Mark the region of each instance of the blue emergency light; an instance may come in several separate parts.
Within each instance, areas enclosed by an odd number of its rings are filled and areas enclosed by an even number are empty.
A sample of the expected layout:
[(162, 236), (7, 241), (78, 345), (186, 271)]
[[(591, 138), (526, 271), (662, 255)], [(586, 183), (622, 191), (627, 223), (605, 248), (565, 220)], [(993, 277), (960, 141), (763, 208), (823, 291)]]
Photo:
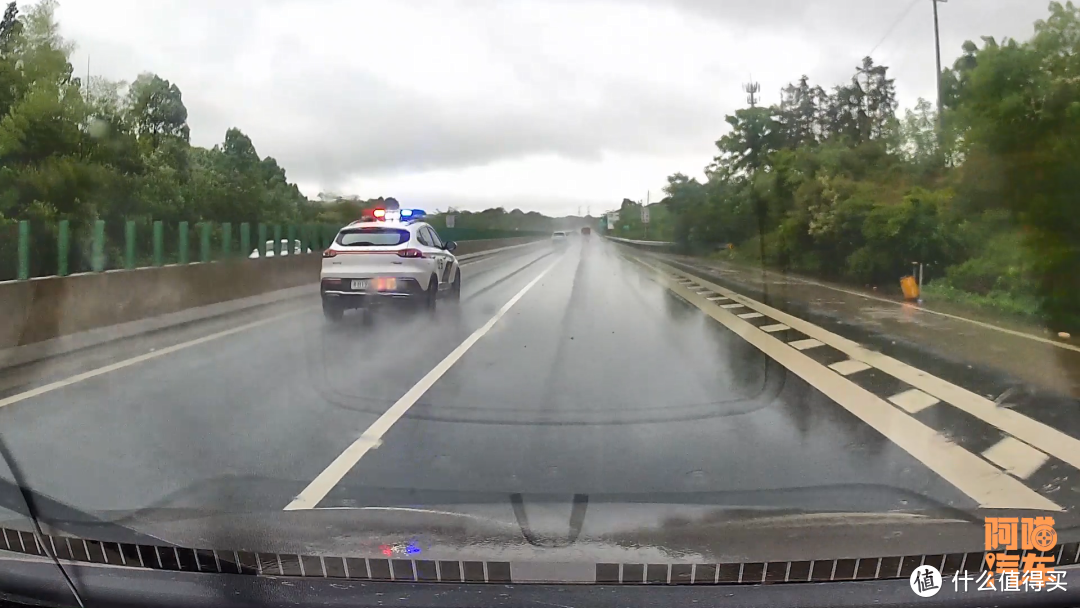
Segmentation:
[(424, 211), (419, 209), (400, 209), (399, 214), (400, 218), (404, 220), (407, 219), (417, 219), (422, 217), (426, 215)]

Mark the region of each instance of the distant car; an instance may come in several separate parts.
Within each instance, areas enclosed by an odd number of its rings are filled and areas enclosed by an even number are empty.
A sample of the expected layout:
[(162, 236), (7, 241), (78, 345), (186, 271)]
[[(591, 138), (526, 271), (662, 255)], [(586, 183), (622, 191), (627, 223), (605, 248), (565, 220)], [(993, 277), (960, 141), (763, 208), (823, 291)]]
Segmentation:
[[(265, 257), (274, 257), (274, 240), (268, 240), (265, 245), (266, 254)], [(281, 255), (285, 256), (289, 255), (288, 239), (280, 239), (280, 247)], [(295, 256), (303, 253), (300, 240), (294, 240), (292, 252)], [(259, 248), (255, 248), (248, 257), (251, 259), (260, 258)], [(307, 247), (307, 253), (312, 253), (311, 249)]]
[[(330, 247), (323, 254), (320, 287), (324, 317), (331, 322), (340, 321), (347, 309), (370, 309), (395, 303), (415, 303), (430, 311), (435, 309), (437, 299), (461, 300), (461, 275), (458, 260), (452, 253), (456, 246), (454, 241), (442, 241), (432, 226), (420, 220), (422, 213), (417, 210), (374, 209), (372, 217), (353, 222), (339, 231)], [(365, 321), (370, 320), (370, 315), (365, 315)]]
[(591, 228), (586, 226), (587, 227), (582, 227), (579, 232), (583, 235), (590, 235), (591, 233)]
[(563, 231), (555, 231), (552, 235), (551, 239), (553, 246), (566, 246), (569, 242), (568, 236), (567, 232)]

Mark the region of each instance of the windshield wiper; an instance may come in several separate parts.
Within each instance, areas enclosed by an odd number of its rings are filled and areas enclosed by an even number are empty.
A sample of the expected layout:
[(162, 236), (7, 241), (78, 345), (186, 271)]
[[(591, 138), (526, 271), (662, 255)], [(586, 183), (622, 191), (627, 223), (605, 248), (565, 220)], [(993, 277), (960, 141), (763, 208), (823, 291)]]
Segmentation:
[(38, 517), (34, 497), (27, 487), (23, 484), (21, 472), (10, 452), (5, 442), (0, 436), (0, 453), (13, 477), (15, 487), (21, 500), (21, 504), (6, 504), (12, 501), (4, 499), (5, 506), (16, 512), (24, 514), (30, 521), (34, 538), (43, 552), (55, 565), (76, 602), (82, 608), (86, 607), (72, 580), (54, 553), (49, 543), (45, 541)]

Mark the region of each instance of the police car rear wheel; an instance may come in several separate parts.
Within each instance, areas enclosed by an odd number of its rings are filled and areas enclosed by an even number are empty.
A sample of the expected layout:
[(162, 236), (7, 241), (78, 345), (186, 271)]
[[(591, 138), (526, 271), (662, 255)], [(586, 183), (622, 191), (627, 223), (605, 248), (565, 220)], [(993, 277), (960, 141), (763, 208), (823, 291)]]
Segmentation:
[(324, 300), (322, 306), (324, 317), (328, 322), (338, 322), (343, 318), (344, 312), (343, 307), (334, 303), (326, 302)]
[(429, 280), (429, 284), (425, 299), (424, 306), (426, 310), (433, 313), (436, 309), (438, 294), (438, 279), (433, 275)]

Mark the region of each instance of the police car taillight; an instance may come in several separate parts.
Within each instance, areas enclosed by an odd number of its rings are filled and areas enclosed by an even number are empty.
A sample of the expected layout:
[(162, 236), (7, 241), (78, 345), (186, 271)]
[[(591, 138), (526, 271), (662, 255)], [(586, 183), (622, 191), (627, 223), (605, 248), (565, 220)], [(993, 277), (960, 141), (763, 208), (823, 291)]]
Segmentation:
[(396, 253), (399, 257), (408, 258), (424, 258), (423, 252), (418, 249), (406, 249), (400, 250)]

